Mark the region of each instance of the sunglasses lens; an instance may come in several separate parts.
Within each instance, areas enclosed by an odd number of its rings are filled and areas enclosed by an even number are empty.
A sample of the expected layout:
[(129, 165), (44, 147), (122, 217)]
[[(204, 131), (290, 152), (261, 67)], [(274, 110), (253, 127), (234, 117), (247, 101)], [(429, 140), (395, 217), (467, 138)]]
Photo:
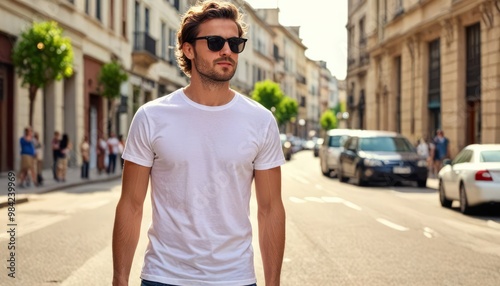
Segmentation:
[(216, 52), (221, 50), (223, 47), (225, 43), (225, 39), (221, 37), (218, 36), (208, 37), (207, 40), (208, 48), (212, 51)]
[(240, 38), (232, 38), (228, 39), (229, 46), (232, 52), (237, 53), (241, 53), (243, 50), (245, 46), (245, 40)]

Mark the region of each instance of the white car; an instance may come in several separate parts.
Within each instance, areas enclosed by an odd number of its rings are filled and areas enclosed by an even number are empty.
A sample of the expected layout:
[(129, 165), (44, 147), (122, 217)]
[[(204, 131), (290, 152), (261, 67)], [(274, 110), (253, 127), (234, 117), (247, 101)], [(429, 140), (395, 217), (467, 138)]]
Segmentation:
[(455, 157), (453, 161), (445, 160), (444, 166), (439, 173), (439, 195), (441, 206), (450, 208), (454, 199), (460, 201), (460, 211), (465, 214), (471, 213), (472, 207), (478, 206), (482, 204), (495, 202), (500, 204), (500, 144), (473, 144), (466, 147)]

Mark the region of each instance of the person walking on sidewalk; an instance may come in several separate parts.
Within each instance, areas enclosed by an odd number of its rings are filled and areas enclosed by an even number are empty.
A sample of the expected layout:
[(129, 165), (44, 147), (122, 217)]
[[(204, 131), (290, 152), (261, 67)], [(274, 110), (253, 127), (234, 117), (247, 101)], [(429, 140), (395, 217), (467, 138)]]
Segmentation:
[(43, 185), (43, 179), (44, 181), (43, 174), (43, 145), (40, 140), (38, 132), (35, 132), (33, 141), (35, 148), (35, 156), (34, 163), (36, 171), (37, 177), (37, 181), (39, 185)]
[(72, 145), (67, 134), (63, 134), (63, 135), (59, 145), (59, 157), (57, 161), (58, 162), (57, 169), (57, 180), (60, 182), (65, 182), (66, 180), (67, 167), (68, 163), (68, 159), (70, 155), (70, 150), (72, 149)]
[(117, 155), (119, 152), (119, 145), (120, 143), (114, 132), (111, 132), (110, 136), (107, 141), (108, 151), (108, 161), (107, 174), (114, 174), (116, 169), (116, 165)]
[(58, 131), (54, 131), (54, 136), (51, 142), (53, 159), (53, 167), (52, 165), (53, 176), (54, 180), (58, 181), (57, 174), (57, 161), (60, 157), (59, 142), (60, 144), (60, 134)]
[(239, 53), (244, 50), (246, 39), (242, 38), (245, 28), (239, 9), (229, 2), (205, 1), (190, 8), (183, 17), (177, 36), (177, 58), (179, 66), (191, 80), (187, 86), (141, 106), (132, 120), (123, 155), (125, 162), (122, 178), (122, 193), (117, 206), (113, 235), (113, 286), (127, 285), (132, 262), (140, 233), (144, 201), (151, 177), (152, 222), (148, 232), (149, 241), (141, 275), (142, 285), (256, 285), (252, 243), (252, 229), (249, 216), (251, 191), (254, 182), (258, 209), (259, 238), (266, 286), (280, 286), (280, 276), (285, 244), (285, 212), (281, 196), (281, 165), (285, 163), (277, 123), (272, 113), (260, 104), (230, 88), (230, 81), (236, 71)]
[(24, 136), (20, 138), (21, 160), (21, 166), (20, 171), (18, 176), (19, 178), (19, 187), (25, 187), (25, 179), (29, 176), (31, 176), (32, 181), (35, 186), (38, 186), (37, 181), (35, 167), (36, 153), (35, 146), (33, 140), (33, 132), (30, 126), (24, 129)]
[(90, 151), (90, 147), (89, 143), (88, 138), (85, 134), (80, 145), (80, 152), (82, 161), (81, 172), (81, 178), (84, 179), (88, 179), (89, 177), (89, 169)]

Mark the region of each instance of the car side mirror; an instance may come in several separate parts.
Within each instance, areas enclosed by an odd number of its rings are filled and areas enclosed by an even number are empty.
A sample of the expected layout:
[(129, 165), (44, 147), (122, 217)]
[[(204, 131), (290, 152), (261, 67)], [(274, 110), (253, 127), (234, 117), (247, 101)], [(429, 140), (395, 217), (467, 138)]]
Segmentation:
[(452, 164), (452, 160), (450, 159), (444, 159), (443, 162), (443, 166), (448, 165), (452, 165), (451, 162)]

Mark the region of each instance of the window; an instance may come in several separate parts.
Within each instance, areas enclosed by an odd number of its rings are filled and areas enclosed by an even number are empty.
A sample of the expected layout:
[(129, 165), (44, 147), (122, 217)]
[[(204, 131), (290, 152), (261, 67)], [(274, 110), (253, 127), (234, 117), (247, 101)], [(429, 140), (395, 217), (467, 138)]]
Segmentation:
[(500, 162), (500, 150), (487, 150), (489, 151), (484, 151), (480, 152), (480, 162)]
[(85, 0), (85, 13), (88, 15), (90, 15), (90, 0)]
[(135, 32), (140, 32), (140, 6), (139, 2), (136, 1), (135, 3), (134, 12), (134, 26)]
[(162, 22), (161, 25), (161, 49), (160, 56), (162, 59), (166, 59), (167, 55), (167, 51), (166, 32), (166, 24)]
[(114, 23), (115, 19), (114, 17), (115, 9), (114, 0), (109, 0), (110, 11), (109, 12), (109, 26), (111, 30), (114, 30)]
[(175, 64), (176, 60), (175, 49), (176, 51), (176, 31), (172, 29), (170, 29), (169, 36), (169, 61), (171, 65)]
[(150, 15), (150, 9), (146, 7), (145, 10), (145, 30), (146, 34), (150, 35), (149, 34)]
[(101, 0), (96, 0), (96, 6), (95, 13), (96, 19), (99, 19), (97, 20), (102, 21), (101, 12)]
[(359, 21), (359, 44), (361, 45), (365, 45), (366, 43), (365, 26), (365, 17), (362, 17)]
[(401, 72), (402, 74), (401, 65), (401, 56), (399, 56), (395, 58), (395, 76), (396, 90), (395, 88), (396, 94), (396, 132), (401, 133), (401, 112), (402, 108), (401, 107), (402, 103), (401, 96)]
[(125, 0), (122, 0), (122, 15), (121, 19), (122, 29), (122, 36), (125, 38), (127, 38), (127, 2), (129, 1)]
[(441, 97), (440, 99), (441, 92), (440, 63), (440, 40), (438, 39), (429, 43), (429, 62), (428, 85), (428, 98), (429, 120), (429, 126), (428, 134), (433, 134), (435, 130), (441, 129), (441, 120), (440, 122), (441, 114), (440, 109)]
[(468, 27), (466, 27), (466, 96), (468, 101), (472, 101), (480, 99), (481, 91), (481, 82), (480, 84), (481, 76), (481, 53), (480, 24), (478, 23)]

